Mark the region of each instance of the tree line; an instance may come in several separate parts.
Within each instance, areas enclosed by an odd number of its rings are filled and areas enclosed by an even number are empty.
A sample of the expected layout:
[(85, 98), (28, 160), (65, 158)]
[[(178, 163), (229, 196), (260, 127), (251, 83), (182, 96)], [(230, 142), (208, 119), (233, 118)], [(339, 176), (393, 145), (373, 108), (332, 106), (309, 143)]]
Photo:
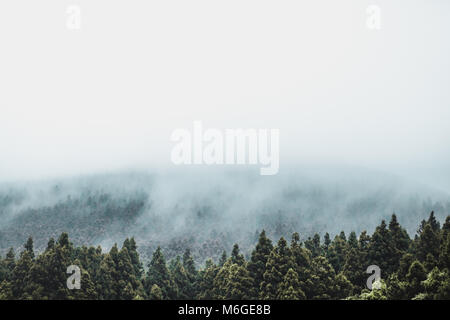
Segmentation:
[[(441, 226), (431, 211), (428, 219), (421, 222), (415, 236), (411, 238), (393, 214), (388, 224), (383, 220), (371, 236), (364, 230), (358, 237), (354, 231), (347, 235), (343, 231), (332, 239), (327, 232), (322, 239), (317, 233), (302, 242), (298, 233), (294, 233), (289, 241), (282, 237), (274, 244), (263, 230), (248, 260), (240, 251), (238, 244), (234, 245), (229, 255), (224, 251), (219, 261), (208, 260), (198, 269), (188, 248), (183, 255), (167, 261), (161, 248), (157, 248), (145, 269), (140, 259), (134, 238), (127, 238), (120, 249), (116, 244), (106, 253), (99, 247), (75, 247), (70, 241), (67, 233), (62, 233), (58, 240), (50, 239), (45, 250), (37, 255), (34, 250), (32, 237), (28, 239), (17, 258), (12, 247), (0, 261), (0, 299), (137, 299), (285, 299), (289, 300), (308, 299), (450, 299), (450, 215)], [(67, 268), (70, 264), (80, 267), (81, 289), (69, 289), (67, 285)], [(377, 265), (381, 271), (381, 279), (377, 289), (370, 290), (365, 286), (369, 275), (365, 272), (370, 265)]]

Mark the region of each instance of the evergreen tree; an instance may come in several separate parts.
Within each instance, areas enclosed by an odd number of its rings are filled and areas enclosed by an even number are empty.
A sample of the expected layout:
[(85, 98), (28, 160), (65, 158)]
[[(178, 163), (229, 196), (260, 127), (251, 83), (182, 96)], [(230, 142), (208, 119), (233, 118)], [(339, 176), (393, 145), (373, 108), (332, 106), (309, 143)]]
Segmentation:
[(409, 269), (407, 276), (406, 274), (407, 285), (406, 290), (408, 299), (411, 299), (420, 293), (424, 291), (424, 287), (422, 282), (427, 278), (427, 274), (425, 269), (423, 265), (417, 260), (413, 262), (413, 263)]
[(231, 261), (233, 264), (237, 264), (241, 266), (244, 265), (245, 261), (244, 257), (240, 252), (238, 244), (234, 244), (231, 255)]
[[(53, 278), (49, 282), (49, 290), (46, 291), (51, 299), (68, 299), (70, 295), (66, 286), (67, 274), (67, 266), (74, 265), (73, 256), (73, 244), (69, 240), (68, 234), (64, 232), (60, 236), (57, 241), (53, 251), (51, 253), (47, 253), (49, 256), (48, 274), (47, 272), (44, 277), (48, 279)], [(33, 267), (30, 272), (33, 273)], [(45, 288), (48, 287), (43, 284)]]
[(312, 260), (311, 269), (311, 280), (313, 289), (308, 299), (321, 300), (328, 299), (332, 299), (334, 294), (336, 291), (336, 284), (335, 282), (336, 274), (333, 268), (326, 258), (322, 256), (318, 256)]
[(234, 263), (229, 266), (228, 278), (226, 282), (225, 293), (224, 299), (228, 299), (237, 300), (250, 299), (251, 288), (252, 284), (252, 280), (247, 269), (242, 265)]
[(107, 253), (103, 258), (100, 264), (99, 270), (97, 275), (96, 289), (99, 294), (100, 299), (107, 300), (119, 299), (119, 294), (117, 285), (117, 280), (118, 276), (116, 273), (116, 266), (114, 261), (110, 253)]
[(312, 256), (311, 252), (307, 249), (302, 247), (298, 233), (294, 233), (292, 237), (291, 244), (291, 251), (293, 262), (294, 268), (292, 269), (296, 272), (299, 282), (299, 289), (308, 296), (310, 296), (313, 289), (312, 287), (313, 285), (311, 281), (311, 262)]
[[(139, 262), (137, 265), (133, 265), (132, 260), (129, 254), (128, 248), (124, 245), (120, 251), (117, 256), (117, 261), (115, 266), (118, 277), (117, 282), (119, 297), (121, 299), (132, 299), (137, 296), (144, 296), (144, 289), (142, 284), (138, 277), (137, 277), (139, 273), (135, 274), (140, 270), (135, 266), (139, 266)], [(123, 292), (125, 294), (120, 294)]]
[(439, 255), (440, 241), (439, 236), (433, 229), (431, 224), (428, 223), (424, 226), (423, 230), (418, 239), (416, 247), (416, 253), (417, 257), (422, 263), (425, 262), (428, 254), (431, 254), (434, 259), (437, 260), (439, 259)]
[(137, 246), (134, 237), (133, 237), (129, 239), (128, 238), (124, 241), (123, 245), (127, 250), (134, 270), (134, 274), (137, 279), (141, 279), (143, 272), (143, 266), (139, 258), (139, 254), (137, 250)]
[(198, 293), (197, 298), (200, 300), (211, 300), (215, 298), (215, 292), (214, 281), (220, 269), (219, 267), (215, 265), (211, 259), (208, 259), (205, 264), (205, 268), (200, 271), (198, 289)]
[(176, 289), (176, 299), (190, 299), (192, 293), (190, 292), (191, 284), (190, 280), (181, 260), (180, 256), (177, 256), (171, 263), (170, 270), (171, 276), (174, 282)]
[(264, 229), (259, 236), (258, 242), (256, 246), (255, 250), (252, 251), (251, 258), (249, 262), (247, 267), (249, 271), (250, 276), (253, 282), (252, 287), (251, 297), (255, 299), (259, 297), (260, 286), (264, 280), (263, 277), (266, 270), (266, 264), (268, 260), (270, 253), (273, 248), (272, 241), (266, 237)]
[(367, 276), (365, 272), (365, 267), (364, 260), (363, 262), (357, 248), (351, 247), (347, 253), (345, 262), (343, 270), (343, 275), (354, 285), (356, 290), (360, 291), (365, 287), (365, 283)]
[(162, 293), (162, 297), (165, 299), (173, 299), (175, 294), (174, 289), (174, 285), (169, 273), (164, 256), (160, 247), (153, 253), (152, 259), (148, 265), (147, 277), (145, 280), (145, 289), (150, 296), (154, 284), (156, 284), (160, 289)]
[(194, 260), (191, 254), (191, 253), (190, 249), (186, 249), (183, 255), (183, 266), (186, 272), (186, 273), (188, 280), (188, 285), (185, 289), (185, 291), (187, 299), (193, 299), (197, 296), (198, 292), (197, 286), (198, 276), (198, 272), (196, 269)]
[(388, 299), (387, 294), (387, 287), (385, 281), (381, 279), (380, 281), (379, 279), (379, 288), (371, 290), (365, 289), (358, 298), (360, 300), (386, 300)]
[(219, 265), (218, 263), (219, 267), (225, 266), (223, 265), (226, 263), (227, 259), (227, 254), (225, 250), (222, 253), (221, 257), (219, 261)]
[(368, 259), (369, 246), (371, 239), (366, 230), (365, 230), (361, 232), (361, 233), (358, 240), (358, 244), (360, 259), (361, 263), (365, 266), (369, 266), (369, 257)]
[(445, 269), (450, 270), (450, 233), (447, 233), (446, 239), (445, 242), (443, 242), (441, 246), (441, 250), (439, 256), (439, 264), (442, 269)]
[(0, 260), (0, 282), (4, 281), (2, 280), (10, 281), (12, 273), (15, 267), (15, 254), (13, 248), (10, 248), (6, 255), (5, 259)]
[(388, 258), (388, 263), (390, 267), (388, 273), (391, 273), (398, 269), (401, 257), (407, 252), (410, 243), (410, 239), (406, 231), (402, 228), (398, 222), (395, 214), (393, 214), (391, 220), (389, 224), (389, 237), (388, 239), (391, 250), (390, 249), (391, 254)]
[(352, 248), (357, 249), (358, 247), (358, 240), (355, 232), (353, 231), (352, 231), (349, 236), (348, 241), (348, 248)]
[(415, 259), (413, 254), (407, 253), (405, 254), (404, 254), (400, 260), (399, 266), (396, 273), (397, 273), (399, 279), (401, 280), (405, 280), (408, 273), (410, 267), (414, 261)]
[(231, 259), (228, 259), (224, 264), (219, 270), (216, 275), (213, 282), (214, 292), (213, 291), (214, 299), (220, 299), (218, 300), (224, 299), (226, 298), (228, 290), (228, 281), (230, 277), (231, 269), (232, 265)]
[(33, 263), (32, 258), (29, 251), (25, 250), (26, 251), (21, 252), (20, 257), (15, 266), (11, 275), (11, 281), (9, 286), (5, 287), (5, 292), (3, 293), (6, 299), (19, 299), (26, 298), (25, 290), (28, 286), (29, 278), (28, 276), (32, 267)]
[(307, 241), (305, 241), (305, 246), (311, 253), (313, 258), (314, 257), (319, 256), (321, 253), (320, 236), (316, 233), (312, 239), (310, 238), (309, 237)]
[(324, 240), (323, 250), (327, 256), (329, 248), (331, 244), (331, 239), (329, 233), (327, 233), (329, 232), (325, 233)]
[(354, 290), (354, 286), (353, 285), (342, 272), (338, 274), (337, 274), (334, 281), (335, 282), (335, 286), (333, 287), (335, 291), (332, 294), (332, 298), (335, 299), (344, 299), (352, 295)]
[(440, 232), (440, 224), (436, 219), (434, 213), (434, 211), (432, 211), (428, 219), (427, 224), (429, 224), (431, 227), (433, 231), (433, 232), (438, 233)]
[(25, 250), (27, 250), (29, 252), (31, 259), (34, 259), (35, 255), (34, 256), (33, 240), (31, 236), (30, 236), (24, 246)]
[(263, 281), (261, 285), (260, 298), (263, 299), (275, 299), (278, 293), (278, 286), (281, 282), (289, 269), (293, 267), (293, 262), (290, 250), (285, 239), (281, 237), (278, 242), (276, 247), (274, 247), (269, 256), (268, 260), (266, 264), (266, 270), (263, 276)]
[(149, 296), (150, 300), (162, 300), (164, 296), (163, 297), (163, 293), (161, 289), (157, 284), (153, 284), (151, 288)]
[[(26, 277), (27, 284), (25, 288), (24, 296), (27, 298), (38, 299), (54, 299), (61, 300), (73, 298), (71, 293), (67, 286), (66, 281), (68, 276), (66, 272), (69, 265), (74, 265), (73, 256), (73, 246), (70, 242), (67, 233), (62, 233), (58, 240), (52, 249), (46, 251), (37, 258), (32, 265)], [(30, 245), (25, 251), (31, 256)]]
[(450, 241), (449, 237), (450, 233), (450, 215), (448, 216), (447, 216), (441, 230), (440, 241), (439, 265), (440, 269), (448, 268), (450, 271)]
[(282, 283), (279, 285), (277, 299), (282, 300), (305, 300), (306, 296), (304, 292), (300, 288), (300, 282), (297, 273), (291, 268), (290, 268), (283, 279)]
[(340, 272), (344, 266), (347, 251), (348, 245), (346, 241), (346, 237), (344, 232), (342, 231), (339, 236), (336, 236), (333, 241), (331, 245), (329, 250), (329, 254), (327, 258), (333, 267), (333, 269), (337, 271), (335, 272)]
[(394, 267), (390, 265), (390, 263), (395, 255), (394, 252), (394, 248), (391, 249), (389, 232), (386, 225), (384, 219), (377, 228), (371, 238), (371, 241), (368, 250), (368, 255), (369, 265), (375, 265), (379, 266), (382, 272), (388, 276), (394, 271)]
[(447, 270), (441, 272), (436, 266), (427, 276), (427, 279), (423, 281), (423, 285), (425, 290), (426, 295), (426, 299), (439, 300), (450, 300), (450, 278), (449, 274)]
[[(407, 290), (408, 284), (406, 280), (406, 279), (400, 279), (398, 274), (394, 273), (389, 276), (387, 281), (386, 284), (386, 297), (391, 300), (403, 300), (408, 299), (408, 295)], [(407, 273), (409, 268), (408, 267), (406, 274), (405, 273), (405, 278)]]
[(87, 270), (83, 268), (81, 262), (78, 260), (76, 260), (72, 263), (80, 268), (80, 289), (69, 290), (68, 299), (75, 300), (87, 300), (98, 299), (98, 293), (96, 292), (96, 288), (94, 284), (91, 279), (91, 277)]
[(441, 238), (445, 240), (450, 232), (450, 215), (448, 216), (447, 216), (445, 221), (443, 225), (441, 230), (442, 236)]

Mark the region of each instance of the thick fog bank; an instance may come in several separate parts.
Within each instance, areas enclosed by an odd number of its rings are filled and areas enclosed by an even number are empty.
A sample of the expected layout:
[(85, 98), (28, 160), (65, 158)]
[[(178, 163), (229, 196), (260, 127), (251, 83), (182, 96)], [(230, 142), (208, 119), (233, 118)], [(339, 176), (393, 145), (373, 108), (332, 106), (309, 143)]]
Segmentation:
[(370, 234), (383, 218), (388, 220), (395, 211), (399, 221), (413, 237), (420, 221), (433, 209), (441, 222), (450, 211), (450, 197), (432, 186), (425, 186), (390, 175), (358, 168), (317, 168), (287, 169), (275, 176), (260, 176), (257, 169), (216, 169), (195, 166), (156, 172), (124, 172), (39, 181), (0, 185), (0, 247), (3, 252), (9, 247), (19, 248), (30, 235), (34, 238), (37, 250), (42, 250), (50, 237), (56, 237), (62, 232), (68, 232), (74, 244), (101, 245), (108, 248), (115, 242), (121, 244), (126, 237), (135, 237), (145, 260), (159, 244), (165, 249), (169, 257), (179, 253), (187, 247), (191, 247), (197, 260), (219, 256), (224, 249), (229, 251), (233, 243), (238, 242), (244, 250), (256, 241), (258, 231), (265, 229), (274, 240), (281, 236), (289, 237), (294, 232), (299, 232), (303, 240), (317, 232), (322, 236), (328, 231), (332, 236), (342, 230), (346, 232), (367, 230)]

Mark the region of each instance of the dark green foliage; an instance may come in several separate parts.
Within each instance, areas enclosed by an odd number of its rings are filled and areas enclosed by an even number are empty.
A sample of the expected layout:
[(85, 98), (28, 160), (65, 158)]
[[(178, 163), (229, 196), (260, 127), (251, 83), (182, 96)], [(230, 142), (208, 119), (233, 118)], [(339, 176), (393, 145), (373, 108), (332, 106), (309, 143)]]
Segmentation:
[(445, 241), (442, 242), (440, 254), (439, 259), (439, 264), (442, 269), (447, 268), (447, 270), (450, 270), (450, 234), (449, 232), (445, 238)]
[(253, 282), (252, 286), (252, 290), (251, 297), (255, 299), (259, 298), (260, 287), (264, 279), (263, 277), (266, 270), (266, 264), (270, 254), (273, 248), (272, 241), (266, 237), (264, 229), (259, 236), (259, 239), (257, 244), (255, 250), (252, 251), (251, 258), (247, 266), (251, 277)]
[(6, 293), (4, 295), (10, 299), (12, 298), (19, 299), (24, 298), (25, 289), (28, 288), (29, 282), (29, 277), (31, 269), (33, 266), (33, 262), (31, 257), (29, 251), (23, 251), (20, 256), (20, 257), (15, 266), (11, 275), (11, 280), (7, 289), (11, 296)]
[(139, 259), (139, 254), (137, 251), (137, 246), (134, 238), (133, 237), (130, 239), (126, 239), (123, 244), (123, 247), (127, 249), (134, 271), (134, 274), (137, 279), (140, 279), (143, 273), (143, 266)]
[(260, 298), (263, 299), (276, 299), (278, 292), (278, 286), (284, 278), (288, 270), (294, 266), (290, 248), (289, 248), (285, 239), (281, 237), (277, 244), (277, 246), (273, 248), (269, 256), (268, 260), (266, 264), (266, 270), (263, 276), (263, 281), (261, 285)]
[(252, 280), (249, 273), (247, 269), (244, 265), (233, 263), (229, 267), (228, 277), (225, 288), (225, 293), (224, 298), (227, 299), (239, 300), (244, 299), (251, 299), (251, 288), (253, 284)]
[(425, 268), (420, 262), (415, 260), (409, 269), (408, 273), (406, 276), (407, 283), (406, 286), (406, 290), (407, 298), (411, 299), (415, 297), (419, 292), (423, 292), (424, 286), (423, 281), (427, 279), (427, 274)]
[(151, 300), (162, 300), (163, 298), (163, 293), (161, 289), (157, 284), (153, 284), (150, 291), (149, 298)]
[[(17, 258), (12, 248), (7, 252), (5, 257), (0, 257), (0, 299), (100, 299), (104, 300), (179, 299), (368, 299), (450, 299), (450, 220), (448, 216), (442, 228), (432, 212), (429, 218), (421, 223), (417, 236), (412, 241), (393, 214), (388, 226), (383, 220), (371, 237), (364, 230), (358, 238), (353, 231), (347, 237), (343, 231), (332, 240), (326, 233), (322, 245), (318, 233), (304, 242), (304, 247), (298, 233), (293, 233), (290, 246), (282, 236), (275, 247), (263, 230), (247, 262), (238, 245), (234, 244), (230, 257), (224, 251), (217, 265), (209, 258), (203, 267), (198, 270), (190, 250), (186, 249), (183, 255), (170, 260), (169, 266), (160, 247), (155, 250), (145, 273), (139, 256), (134, 238), (126, 238), (121, 249), (115, 244), (104, 254), (101, 247), (74, 247), (67, 234), (63, 232), (57, 240), (50, 239), (45, 250), (34, 252), (32, 237), (28, 239)], [(71, 289), (67, 288), (67, 267), (73, 265), (79, 267), (81, 278), (81, 289)], [(377, 265), (381, 270), (380, 287), (369, 290), (365, 287), (369, 275), (366, 271), (369, 265)]]
[(362, 256), (359, 252), (358, 247), (354, 248), (352, 246), (347, 253), (343, 270), (343, 274), (354, 286), (360, 290), (364, 288), (367, 277), (365, 270), (364, 261), (362, 260)]
[(277, 299), (282, 300), (302, 300), (306, 299), (306, 295), (301, 289), (300, 282), (297, 273), (291, 268), (290, 268), (283, 279), (282, 283), (279, 286), (278, 292)]
[(197, 298), (200, 300), (210, 300), (215, 298), (216, 294), (216, 289), (214, 285), (214, 281), (221, 267), (216, 266), (211, 259), (208, 259), (205, 264), (205, 269), (201, 270), (199, 275), (198, 290)]
[(440, 245), (440, 238), (438, 233), (433, 228), (431, 224), (427, 223), (424, 227), (422, 232), (421, 232), (417, 241), (416, 248), (416, 253), (417, 257), (421, 262), (425, 262), (428, 254), (431, 254), (433, 258), (437, 260), (439, 259)]
[(331, 265), (326, 258), (322, 256), (318, 256), (312, 260), (311, 267), (311, 275), (312, 289), (310, 295), (307, 299), (333, 299), (333, 294), (335, 291), (335, 279), (336, 275), (335, 271)]
[(370, 265), (375, 265), (379, 266), (383, 273), (389, 276), (394, 270), (390, 263), (396, 255), (395, 254), (395, 248), (391, 247), (391, 240), (389, 232), (384, 219), (377, 228), (371, 238), (370, 244), (368, 250), (368, 258)]
[(233, 264), (237, 264), (242, 266), (245, 262), (244, 256), (241, 254), (240, 253), (239, 247), (238, 244), (234, 244), (231, 255), (231, 261)]
[(410, 239), (406, 231), (402, 228), (398, 222), (395, 214), (393, 214), (391, 220), (389, 224), (389, 244), (391, 248), (391, 255), (388, 257), (388, 261), (390, 268), (388, 272), (391, 273), (397, 269), (401, 258), (407, 251), (409, 247)]
[(342, 231), (340, 235), (335, 237), (331, 244), (327, 255), (326, 256), (327, 260), (329, 261), (336, 272), (340, 272), (343, 268), (345, 263), (346, 254), (348, 245), (346, 241), (345, 233)]
[(10, 281), (12, 273), (15, 267), (15, 256), (13, 248), (9, 248), (11, 249), (7, 252), (5, 259), (0, 259), (0, 284), (3, 280), (7, 281)]
[(404, 254), (401, 259), (399, 265), (399, 267), (396, 273), (399, 279), (401, 280), (405, 280), (409, 270), (409, 268), (414, 261), (414, 257), (415, 258), (413, 254), (407, 253), (408, 254)]
[(316, 233), (312, 239), (310, 238), (309, 237), (307, 241), (305, 241), (305, 247), (311, 252), (312, 256), (313, 257), (317, 257), (315, 256), (321, 255), (320, 236)]
[(193, 299), (197, 296), (198, 292), (197, 286), (198, 284), (198, 272), (196, 269), (194, 260), (191, 254), (191, 253), (190, 249), (186, 249), (183, 255), (183, 266), (187, 276), (188, 281), (188, 285), (183, 290), (187, 299)]
[(174, 284), (168, 269), (166, 263), (164, 256), (160, 247), (159, 246), (154, 253), (151, 261), (148, 266), (147, 276), (145, 280), (145, 288), (149, 296), (154, 284), (158, 286), (162, 293), (162, 297), (165, 299), (172, 299), (176, 298), (176, 292)]
[(31, 258), (34, 259), (34, 255), (33, 240), (30, 236), (24, 246), (25, 250), (29, 252)]
[(169, 268), (171, 276), (173, 280), (176, 292), (175, 299), (190, 299), (192, 288), (191, 290), (192, 284), (189, 278), (186, 270), (181, 261), (181, 259), (178, 255), (171, 263)]
[(351, 248), (358, 248), (358, 240), (355, 232), (352, 231), (349, 236), (348, 243), (348, 247)]
[(426, 280), (422, 282), (425, 290), (425, 298), (433, 300), (450, 300), (450, 276), (448, 270), (440, 271), (436, 266), (428, 275)]
[(429, 218), (427, 222), (431, 227), (434, 233), (439, 233), (440, 229), (440, 224), (436, 219), (434, 213), (434, 211), (431, 211)]
[(227, 259), (227, 255), (226, 251), (223, 251), (221, 257), (219, 261), (219, 266), (221, 267), (226, 263)]
[(293, 260), (294, 268), (293, 270), (295, 271), (298, 277), (299, 283), (299, 289), (308, 297), (312, 295), (313, 287), (312, 289), (313, 284), (311, 280), (311, 252), (307, 249), (302, 247), (300, 242), (298, 233), (294, 233), (292, 237), (291, 244), (291, 252)]
[(329, 233), (327, 232), (324, 237), (324, 242), (323, 249), (325, 253), (326, 254), (327, 254), (331, 243), (331, 239)]

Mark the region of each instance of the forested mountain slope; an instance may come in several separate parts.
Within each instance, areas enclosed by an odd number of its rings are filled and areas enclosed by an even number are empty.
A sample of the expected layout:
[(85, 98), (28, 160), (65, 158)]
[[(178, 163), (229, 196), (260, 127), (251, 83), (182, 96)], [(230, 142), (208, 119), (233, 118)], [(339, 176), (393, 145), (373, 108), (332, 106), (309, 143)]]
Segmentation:
[[(413, 240), (398, 222), (396, 215), (392, 215), (389, 221), (382, 220), (373, 233), (362, 232), (358, 237), (354, 231), (347, 235), (343, 232), (331, 239), (327, 232), (322, 239), (318, 234), (305, 241), (301, 241), (298, 233), (293, 233), (289, 242), (282, 236), (276, 243), (262, 230), (248, 260), (242, 255), (238, 244), (234, 244), (231, 252), (224, 251), (217, 263), (209, 259), (198, 269), (188, 248), (168, 262), (164, 251), (159, 246), (154, 252), (144, 271), (134, 238), (126, 238), (120, 248), (116, 243), (107, 253), (100, 247), (75, 247), (65, 232), (56, 239), (50, 238), (44, 252), (36, 255), (32, 238), (28, 238), (18, 256), (11, 248), (4, 258), (0, 257), (0, 299), (98, 299), (102, 300), (131, 299), (219, 299), (321, 300), (326, 299), (418, 299), (423, 300), (450, 299), (450, 216), (441, 224), (431, 212), (428, 218), (420, 223)], [(78, 281), (68, 275), (78, 269)]]
[(0, 252), (4, 255), (9, 247), (19, 248), (29, 236), (33, 237), (36, 250), (43, 251), (50, 237), (56, 238), (63, 232), (69, 233), (75, 245), (101, 245), (108, 249), (115, 243), (134, 235), (143, 261), (147, 261), (157, 246), (161, 246), (169, 259), (190, 247), (196, 263), (202, 264), (208, 257), (218, 260), (222, 250), (229, 250), (235, 241), (240, 243), (241, 250), (247, 257), (250, 253), (250, 247), (255, 244), (262, 229), (272, 238), (286, 237), (297, 231), (304, 240), (316, 233), (322, 236), (328, 231), (332, 236), (344, 231), (373, 232), (380, 219), (387, 219), (395, 212), (400, 222), (410, 234), (416, 233), (417, 221), (424, 219), (433, 209), (437, 218), (442, 219), (450, 212), (450, 201), (445, 193), (419, 186), (391, 177), (363, 171), (318, 172), (310, 170), (302, 173), (288, 173), (269, 178), (246, 172), (169, 172), (157, 175), (140, 172), (107, 174), (41, 181), (1, 184), (0, 189)]

